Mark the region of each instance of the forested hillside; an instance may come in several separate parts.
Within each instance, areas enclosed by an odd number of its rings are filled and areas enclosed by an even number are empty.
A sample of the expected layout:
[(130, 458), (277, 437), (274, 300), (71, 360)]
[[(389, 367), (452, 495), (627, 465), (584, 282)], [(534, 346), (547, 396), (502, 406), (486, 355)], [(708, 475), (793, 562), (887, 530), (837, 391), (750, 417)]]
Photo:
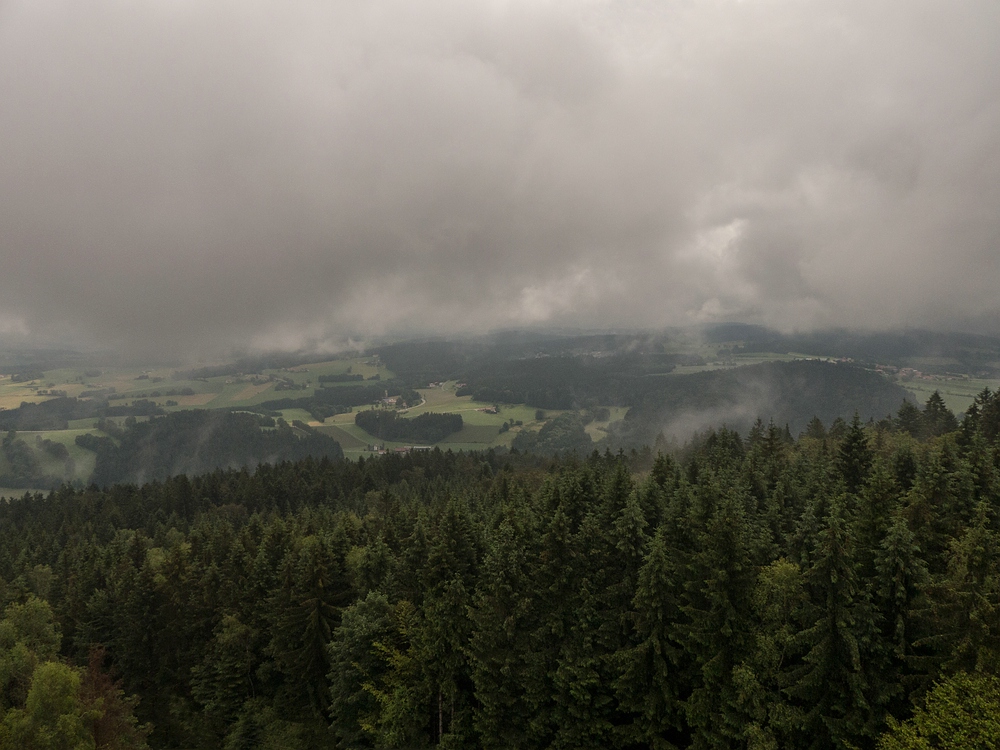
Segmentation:
[(744, 434), (757, 419), (769, 419), (797, 434), (805, 430), (810, 418), (817, 417), (827, 424), (856, 412), (864, 421), (881, 419), (896, 412), (901, 403), (912, 398), (902, 387), (888, 381), (877, 373), (849, 365), (814, 361), (766, 363), (726, 370), (710, 371), (674, 378), (657, 389), (648, 391), (632, 406), (614, 439), (628, 445), (652, 443), (659, 432), (685, 436), (696, 430), (725, 425)]
[(111, 416), (151, 416), (165, 413), (151, 401), (140, 399), (129, 405), (110, 406), (106, 400), (58, 397), (39, 403), (22, 403), (18, 408), (0, 411), (0, 430), (32, 430), (65, 429), (70, 420), (94, 418), (105, 418)]
[(68, 746), (135, 747), (146, 729), (150, 746), (179, 748), (468, 747), (504, 748), (777, 747), (783, 748), (920, 747), (919, 738), (955, 721), (981, 738), (979, 747), (996, 747), (1000, 640), (995, 626), (1000, 608), (1000, 398), (984, 392), (959, 428), (934, 405), (877, 426), (813, 424), (797, 442), (776, 426), (754, 429), (747, 440), (729, 430), (713, 431), (675, 457), (661, 455), (646, 465), (642, 453), (594, 455), (581, 462), (524, 455), (424, 453), (351, 461), (310, 459), (147, 484), (60, 491), (0, 505), (0, 573), (6, 610), (0, 626), (0, 664), (6, 664), (0, 746), (20, 747), (47, 732)]
[[(724, 426), (745, 434), (757, 419), (770, 419), (797, 435), (814, 415), (828, 424), (858, 412), (863, 421), (884, 419), (906, 399), (923, 401), (937, 389), (951, 409), (964, 410), (979, 390), (999, 384), (946, 370), (961, 363), (954, 357), (931, 357), (925, 366), (940, 370), (937, 376), (868, 361), (866, 365), (787, 351), (789, 341), (765, 329), (725, 326), (705, 330), (575, 334), (511, 332), (451, 341), (407, 341), (323, 358), (313, 352), (245, 359), (183, 371), (162, 367), (97, 365), (45, 369), (50, 362), (24, 362), (0, 378), (0, 430), (7, 432), (0, 458), (0, 490), (144, 480), (313, 455), (332, 455), (320, 435), (335, 439), (353, 459), (379, 445), (380, 449), (440, 443), (458, 450), (514, 449), (542, 453), (632, 450), (684, 440), (694, 432)], [(279, 435), (233, 434), (234, 451), (218, 444), (204, 446), (200, 429), (187, 429), (200, 418), (227, 433), (243, 423), (284, 420), (299, 429)], [(834, 334), (797, 340), (808, 351), (821, 351), (825, 341), (842, 352), (868, 352), (866, 339)], [(124, 422), (162, 419), (145, 440), (159, 447), (118, 445)], [(943, 354), (965, 351), (960, 345), (982, 344), (976, 357), (988, 356), (988, 342), (945, 337)], [(223, 417), (160, 418), (195, 410), (243, 415), (233, 420)], [(912, 355), (924, 351), (919, 337), (895, 342)]]
[[(694, 428), (726, 425), (744, 432), (758, 417), (789, 425), (793, 433), (802, 430), (813, 415), (829, 422), (857, 411), (863, 419), (880, 418), (894, 412), (909, 395), (905, 389), (873, 371), (845, 363), (812, 360), (776, 361), (729, 368), (673, 374), (678, 364), (705, 365), (706, 361), (692, 354), (665, 353), (661, 342), (614, 336), (561, 340), (562, 349), (552, 342), (534, 342), (538, 355), (525, 342), (523, 349), (452, 344), (440, 342), (398, 344), (379, 351), (403, 379), (417, 383), (428, 374), (464, 381), (457, 395), (470, 395), (477, 401), (528, 405), (542, 409), (579, 410), (601, 405), (630, 406), (629, 423), (618, 432), (618, 439), (637, 446), (654, 439), (658, 431), (676, 422), (685, 437)], [(611, 346), (607, 351), (586, 352), (585, 348)]]
[(276, 423), (274, 419), (253, 414), (197, 410), (177, 412), (146, 422), (131, 421), (122, 430), (109, 423), (104, 428), (116, 439), (86, 435), (77, 438), (78, 443), (97, 452), (97, 461), (91, 481), (99, 485), (128, 482), (141, 483), (182, 474), (199, 474), (222, 468), (254, 467), (260, 464), (314, 457), (341, 458), (343, 453), (337, 441), (307, 428), (298, 435), (283, 421)]

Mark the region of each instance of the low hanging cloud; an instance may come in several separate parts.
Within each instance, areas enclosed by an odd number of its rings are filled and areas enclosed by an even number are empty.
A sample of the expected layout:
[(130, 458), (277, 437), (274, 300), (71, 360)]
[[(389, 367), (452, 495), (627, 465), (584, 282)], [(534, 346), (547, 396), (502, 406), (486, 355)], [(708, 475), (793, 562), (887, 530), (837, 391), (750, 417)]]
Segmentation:
[(470, 331), (521, 325), (650, 326), (738, 319), (785, 328), (989, 325), (996, 313), (1000, 266), (1000, 6), (991, 0), (943, 4), (921, 0), (804, 3), (788, 0), (681, 2), (477, 2), (181, 0), (0, 0), (0, 330), (4, 335), (184, 355), (242, 347), (299, 347), (353, 335), (416, 331)]

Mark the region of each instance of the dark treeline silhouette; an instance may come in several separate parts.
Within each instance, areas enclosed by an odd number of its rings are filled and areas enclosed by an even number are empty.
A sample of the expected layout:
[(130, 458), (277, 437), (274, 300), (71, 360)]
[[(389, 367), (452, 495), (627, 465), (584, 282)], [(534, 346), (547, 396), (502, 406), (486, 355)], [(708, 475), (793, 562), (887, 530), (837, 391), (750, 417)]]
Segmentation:
[(675, 456), (638, 452), (547, 459), (523, 453), (455, 454), (439, 450), (358, 460), (309, 459), (148, 483), (61, 490), (0, 505), (0, 594), (8, 604), (0, 630), (0, 664), (17, 664), (19, 679), (5, 684), (0, 742), (40, 731), (29, 693), (64, 684), (65, 728), (91, 732), (82, 684), (95, 647), (105, 658), (97, 666), (121, 678), (120, 731), (139, 743), (147, 722), (151, 746), (181, 748), (331, 748), (335, 747), (592, 748), (917, 748), (922, 734), (959, 720), (992, 747), (997, 736), (1000, 590), (1000, 399), (985, 391), (955, 429), (941, 429), (931, 403), (921, 410), (916, 436), (898, 419), (877, 424), (813, 422), (797, 441), (781, 426), (756, 424), (746, 439), (731, 430), (708, 431)]
[(0, 410), (0, 430), (38, 431), (67, 429), (69, 420), (100, 418), (111, 416), (151, 416), (165, 413), (155, 403), (144, 399), (140, 399), (131, 404), (110, 406), (106, 400), (98, 399), (81, 399), (70, 397), (59, 397), (38, 403), (24, 402), (16, 409)]
[(793, 433), (802, 430), (813, 415), (827, 422), (859, 412), (864, 420), (889, 415), (907, 395), (906, 390), (877, 373), (848, 363), (805, 361), (776, 362), (688, 374), (671, 374), (678, 364), (707, 364), (691, 354), (669, 353), (657, 337), (629, 337), (612, 335), (536, 341), (532, 339), (509, 346), (449, 342), (405, 343), (383, 348), (379, 353), (401, 381), (424, 385), (430, 380), (457, 380), (462, 384), (456, 392), (486, 403), (524, 404), (547, 410), (582, 410), (602, 405), (631, 407), (626, 422), (613, 433), (612, 445), (631, 447), (651, 443), (662, 428), (678, 421), (681, 433), (725, 422), (744, 433), (758, 416), (789, 424)]
[(435, 443), (462, 429), (464, 419), (458, 414), (423, 413), (412, 419), (400, 416), (397, 412), (381, 409), (360, 411), (355, 415), (355, 424), (377, 439), (402, 442)]
[(273, 419), (248, 413), (198, 410), (177, 412), (144, 422), (128, 420), (125, 429), (117, 432), (115, 440), (90, 434), (77, 436), (76, 443), (97, 453), (97, 461), (91, 481), (99, 485), (127, 482), (140, 483), (182, 474), (199, 474), (221, 468), (233, 468), (300, 459), (308, 456), (338, 458), (343, 456), (340, 445), (329, 437), (308, 429), (298, 435), (286, 423), (280, 422), (275, 430), (261, 430), (262, 423), (275, 424)]
[(887, 380), (878, 373), (849, 365), (817, 361), (770, 362), (732, 369), (703, 372), (670, 379), (670, 385), (646, 392), (630, 409), (614, 436), (614, 442), (630, 445), (652, 442), (660, 430), (675, 428), (681, 434), (722, 423), (744, 434), (758, 418), (771, 419), (782, 426), (787, 425), (793, 434), (803, 431), (813, 416), (828, 424), (857, 412), (864, 421), (881, 419), (893, 413), (900, 404), (912, 398), (904, 388)]
[(511, 444), (513, 449), (548, 455), (559, 453), (587, 453), (593, 448), (592, 438), (585, 430), (585, 418), (577, 413), (566, 413), (547, 421), (537, 432), (528, 430), (518, 432)]
[(676, 355), (658, 354), (625, 354), (602, 357), (588, 355), (542, 357), (493, 363), (465, 374), (466, 386), (458, 390), (458, 395), (472, 395), (476, 400), (488, 402), (521, 403), (544, 409), (574, 409), (598, 405), (625, 405), (634, 403), (647, 392), (663, 388), (666, 382), (662, 377), (673, 370), (677, 359)]

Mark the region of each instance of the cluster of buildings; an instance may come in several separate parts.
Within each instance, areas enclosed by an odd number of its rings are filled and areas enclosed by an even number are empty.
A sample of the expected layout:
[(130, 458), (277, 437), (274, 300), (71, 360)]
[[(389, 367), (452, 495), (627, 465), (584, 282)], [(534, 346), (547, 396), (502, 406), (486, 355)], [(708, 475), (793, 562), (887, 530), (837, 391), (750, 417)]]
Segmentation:
[(378, 455), (385, 455), (391, 452), (400, 455), (406, 454), (410, 452), (428, 452), (432, 450), (434, 446), (419, 446), (415, 445), (409, 446), (401, 446), (390, 450), (386, 449), (385, 445), (373, 444), (369, 444), (366, 449)]

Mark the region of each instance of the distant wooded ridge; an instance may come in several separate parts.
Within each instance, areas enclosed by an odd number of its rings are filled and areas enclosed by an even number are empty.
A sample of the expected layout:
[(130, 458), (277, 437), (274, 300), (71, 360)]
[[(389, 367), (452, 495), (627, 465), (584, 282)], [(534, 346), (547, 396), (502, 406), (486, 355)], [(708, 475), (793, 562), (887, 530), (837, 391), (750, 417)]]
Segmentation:
[[(316, 361), (317, 354), (249, 358), (190, 371), (150, 370), (121, 371), (91, 365), (54, 371), (23, 362), (15, 378), (0, 380), (0, 404), (21, 404), (0, 410), (0, 431), (37, 434), (14, 437), (0, 459), (0, 487), (52, 487), (61, 482), (124, 481), (126, 473), (110, 470), (108, 438), (116, 451), (122, 449), (114, 432), (127, 419), (143, 421), (194, 409), (255, 415), (257, 432), (268, 419), (300, 425), (287, 436), (300, 442), (277, 449), (260, 446), (237, 456), (198, 449), (196, 436), (177, 421), (160, 422), (155, 443), (167, 440), (159, 434), (178, 427), (173, 454), (180, 457), (183, 440), (191, 439), (188, 462), (147, 451), (154, 473), (133, 474), (133, 481), (171, 471), (199, 471), (301, 455), (299, 447), (324, 454), (323, 439), (338, 441), (355, 457), (380, 442), (447, 444), (466, 450), (490, 447), (542, 453), (612, 451), (681, 445), (695, 433), (724, 426), (746, 436), (755, 425), (772, 422), (793, 436), (805, 432), (813, 418), (828, 426), (857, 415), (864, 422), (897, 421), (902, 405), (923, 403), (938, 388), (946, 404), (967, 406), (977, 389), (994, 383), (959, 374), (927, 375), (934, 368), (973, 367), (1000, 355), (996, 341), (983, 337), (912, 332), (896, 334), (817, 333), (788, 336), (747, 326), (718, 326), (691, 332), (572, 334), (506, 333), (459, 341), (405, 341), (375, 348), (362, 357)], [(888, 361), (921, 365), (925, 370), (888, 365)], [(863, 360), (864, 351), (883, 351), (874, 361)], [(914, 353), (928, 355), (925, 362), (905, 359)], [(855, 356), (833, 361), (829, 351)], [(384, 416), (360, 415), (375, 406)]]

